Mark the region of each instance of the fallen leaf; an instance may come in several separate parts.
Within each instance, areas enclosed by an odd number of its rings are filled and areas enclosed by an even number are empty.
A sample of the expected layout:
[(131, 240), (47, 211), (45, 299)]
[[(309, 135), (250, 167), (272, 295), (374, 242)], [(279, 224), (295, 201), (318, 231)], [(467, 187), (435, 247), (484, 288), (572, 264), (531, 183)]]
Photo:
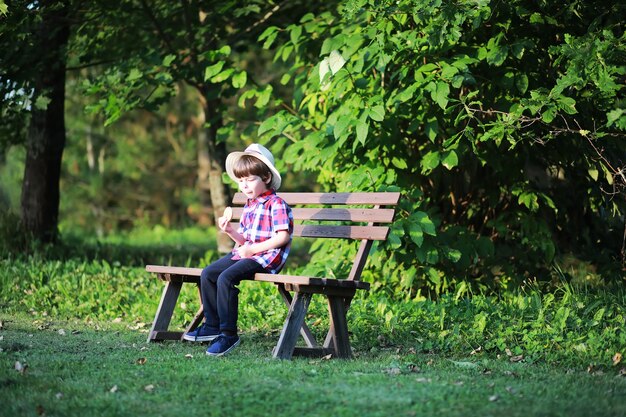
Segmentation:
[(507, 356), (511, 357), (513, 355), (511, 350), (508, 347), (507, 349), (506, 347), (505, 352), (507, 355)]
[(401, 374), (401, 371), (399, 367), (394, 367), (390, 368), (386, 368), (384, 372), (390, 375), (397, 375)]
[(615, 353), (612, 359), (613, 362), (613, 366), (615, 366), (621, 362), (622, 358), (622, 354), (620, 352), (616, 352), (618, 353)]
[(147, 361), (148, 360), (144, 357), (143, 357), (141, 358), (140, 358), (136, 360), (136, 364), (140, 365), (144, 365)]
[(110, 388), (109, 392), (112, 393), (116, 393), (118, 391), (118, 387), (119, 386), (115, 385), (114, 386)]
[(185, 358), (190, 359), (194, 358), (193, 357), (193, 355), (191, 354), (187, 354), (186, 353)]
[(113, 318), (112, 323), (120, 323), (122, 322), (122, 318), (120, 317), (118, 317), (114, 319)]
[(323, 356), (322, 359), (323, 360), (330, 360), (332, 358), (332, 354), (328, 354), (328, 355)]
[(155, 388), (153, 384), (149, 384), (144, 387), (144, 390), (147, 392), (152, 392), (154, 389)]
[(410, 363), (412, 364), (408, 364), (407, 367), (409, 371), (410, 372), (415, 373), (419, 373), (421, 371), (419, 367), (417, 365)]
[(57, 332), (59, 335), (64, 336), (66, 335), (66, 331), (63, 329), (59, 329)]
[(618, 374), (618, 376), (626, 377), (626, 368), (621, 368)]
[(474, 355), (481, 352), (482, 351), (482, 347), (480, 345), (479, 347), (471, 351), (470, 355)]
[(493, 395), (489, 396), (489, 402), (494, 402), (499, 400), (499, 396), (497, 395)]
[(451, 360), (451, 362), (460, 367), (467, 368), (477, 368), (478, 366), (478, 364), (472, 362), (464, 361), (455, 361)]
[(513, 395), (515, 395), (517, 392), (518, 391), (514, 388), (510, 386), (506, 386), (505, 389), (508, 392)]
[(3, 330), (4, 329), (4, 325), (3, 321), (0, 321), (0, 330)]
[(421, 378), (416, 378), (416, 382), (424, 383), (428, 383), (432, 382), (432, 379), (430, 378), (419, 377)]
[(519, 362), (523, 360), (524, 358), (524, 356), (522, 355), (516, 355), (518, 356), (513, 356), (509, 358), (510, 362)]
[(59, 392), (55, 395), (55, 396), (57, 400), (61, 400), (63, 397), (63, 393)]
[(21, 374), (24, 374), (26, 371), (28, 367), (28, 366), (29, 365), (25, 364), (20, 363), (22, 362), (16, 361), (14, 365), (14, 369)]

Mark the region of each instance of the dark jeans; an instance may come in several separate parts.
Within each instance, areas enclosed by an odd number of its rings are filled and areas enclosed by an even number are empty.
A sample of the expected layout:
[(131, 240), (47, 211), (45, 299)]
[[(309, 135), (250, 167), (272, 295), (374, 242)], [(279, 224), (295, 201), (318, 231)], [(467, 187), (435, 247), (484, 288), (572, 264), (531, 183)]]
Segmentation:
[(237, 286), (241, 281), (253, 279), (255, 273), (265, 272), (264, 268), (258, 263), (251, 259), (231, 260), (232, 254), (228, 254), (203, 269), (200, 279), (201, 290), (201, 296), (206, 324), (211, 327), (218, 328), (222, 332), (237, 332), (238, 308), (238, 298), (239, 290)]

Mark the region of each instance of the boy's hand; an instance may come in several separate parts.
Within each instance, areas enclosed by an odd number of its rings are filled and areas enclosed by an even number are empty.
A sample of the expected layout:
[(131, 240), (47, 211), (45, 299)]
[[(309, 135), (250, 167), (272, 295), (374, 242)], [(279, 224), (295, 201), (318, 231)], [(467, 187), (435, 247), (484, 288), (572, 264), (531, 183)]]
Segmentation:
[(223, 214), (218, 220), (218, 225), (221, 230), (227, 233), (231, 232), (233, 230), (231, 225), (230, 222), (232, 218), (232, 208), (230, 207), (226, 207)]
[(251, 248), (249, 245), (241, 245), (243, 246), (239, 246), (236, 250), (239, 257), (243, 259), (243, 258), (247, 258), (252, 257), (255, 253)]

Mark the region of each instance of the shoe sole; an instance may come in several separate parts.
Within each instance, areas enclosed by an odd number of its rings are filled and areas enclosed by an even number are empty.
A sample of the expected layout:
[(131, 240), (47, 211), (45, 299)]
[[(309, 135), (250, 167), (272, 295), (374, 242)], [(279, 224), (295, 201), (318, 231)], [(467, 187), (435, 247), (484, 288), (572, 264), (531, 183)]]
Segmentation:
[(203, 336), (199, 337), (189, 336), (185, 334), (184, 336), (183, 334), (183, 340), (189, 341), (192, 342), (207, 342), (212, 341), (218, 337), (220, 335), (208, 336)]
[(241, 339), (239, 339), (230, 347), (225, 351), (220, 353), (212, 353), (207, 351), (206, 354), (210, 356), (216, 357), (223, 356), (230, 352), (231, 351), (236, 347), (239, 345)]

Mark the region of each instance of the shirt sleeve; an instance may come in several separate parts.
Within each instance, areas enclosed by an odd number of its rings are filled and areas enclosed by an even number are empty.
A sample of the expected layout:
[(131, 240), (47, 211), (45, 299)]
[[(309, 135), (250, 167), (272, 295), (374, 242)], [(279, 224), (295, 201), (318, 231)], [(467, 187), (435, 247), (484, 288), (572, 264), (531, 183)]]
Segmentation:
[(274, 233), (283, 230), (287, 230), (291, 235), (293, 231), (293, 223), (291, 209), (284, 200), (278, 199), (273, 202), (271, 211), (272, 215), (272, 228)]

